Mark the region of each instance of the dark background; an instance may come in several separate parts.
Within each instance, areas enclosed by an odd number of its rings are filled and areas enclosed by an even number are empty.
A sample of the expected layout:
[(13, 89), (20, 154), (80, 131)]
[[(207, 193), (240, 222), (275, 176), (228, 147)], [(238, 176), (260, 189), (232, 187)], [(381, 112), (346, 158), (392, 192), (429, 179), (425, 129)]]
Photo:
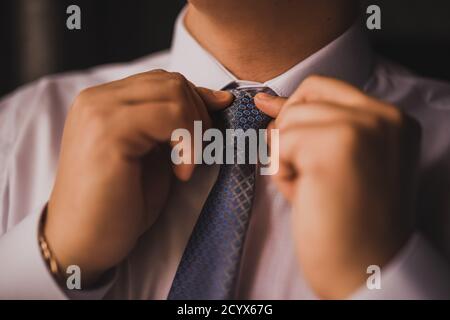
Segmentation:
[[(47, 74), (76, 69), (81, 69), (100, 64), (119, 61), (127, 61), (169, 47), (175, 18), (186, 1), (179, 0), (4, 0), (0, 0), (0, 96), (25, 83)], [(382, 9), (382, 30), (368, 32), (378, 52), (409, 67), (422, 75), (450, 80), (450, 0), (379, 0), (367, 2), (380, 5)], [(67, 17), (66, 8), (72, 4), (80, 5), (82, 12), (82, 31), (68, 31), (65, 25)]]

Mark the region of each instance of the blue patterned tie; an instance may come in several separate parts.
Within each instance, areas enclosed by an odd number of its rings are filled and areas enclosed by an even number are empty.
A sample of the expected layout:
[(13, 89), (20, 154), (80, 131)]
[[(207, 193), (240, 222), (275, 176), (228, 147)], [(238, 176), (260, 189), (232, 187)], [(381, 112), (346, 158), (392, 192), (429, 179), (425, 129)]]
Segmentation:
[[(168, 296), (169, 300), (198, 299), (228, 299), (233, 298), (246, 233), (253, 201), (255, 181), (256, 164), (236, 164), (236, 157), (240, 150), (235, 150), (235, 164), (222, 164), (217, 180), (205, 203), (183, 255)], [(230, 89), (235, 98), (231, 106), (219, 114), (219, 119), (225, 129), (241, 129), (245, 131), (249, 129), (265, 129), (271, 119), (256, 108), (254, 104), (253, 97), (260, 92), (273, 92), (267, 88)], [(245, 160), (250, 159), (246, 153)]]

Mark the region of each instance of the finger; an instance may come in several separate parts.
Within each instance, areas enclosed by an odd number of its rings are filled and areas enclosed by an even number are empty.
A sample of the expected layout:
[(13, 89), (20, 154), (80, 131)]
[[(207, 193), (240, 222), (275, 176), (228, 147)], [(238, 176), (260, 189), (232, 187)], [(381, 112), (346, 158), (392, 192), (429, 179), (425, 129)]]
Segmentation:
[(292, 201), (294, 194), (296, 179), (298, 179), (297, 173), (292, 165), (284, 162), (280, 162), (279, 169), (277, 174), (273, 176), (273, 178), (277, 186), (277, 188), (284, 196), (289, 202), (293, 202)]
[(173, 166), (173, 171), (175, 176), (180, 180), (185, 182), (189, 181), (193, 174), (195, 169), (195, 165), (193, 164), (180, 164), (182, 165)]
[(177, 165), (172, 165), (172, 169), (174, 174), (179, 180), (184, 181), (189, 181), (192, 176), (195, 169), (195, 164), (193, 163), (185, 163)]
[(272, 143), (271, 138), (271, 134), (268, 134), (273, 130), (278, 129), (275, 127), (275, 123), (276, 122), (272, 121), (268, 124), (265, 137), (266, 144), (269, 146), (270, 149)]
[(105, 92), (112, 98), (117, 99), (123, 102), (127, 102), (133, 104), (145, 103), (150, 101), (155, 102), (163, 102), (175, 100), (190, 90), (195, 92), (195, 86), (188, 81), (183, 75), (175, 72), (169, 72), (162, 70), (152, 70), (152, 71), (136, 74), (127, 78), (109, 83), (106, 87), (111, 90)]
[(371, 112), (388, 118), (394, 121), (398, 121), (400, 117), (400, 112), (393, 106), (369, 96), (359, 89), (345, 82), (336, 79), (319, 76), (311, 76), (302, 82), (302, 83), (286, 104), (288, 105), (295, 104), (299, 102), (326, 102), (328, 103), (347, 106), (367, 112)]
[(126, 114), (123, 119), (122, 124), (127, 132), (122, 136), (133, 137), (128, 140), (135, 142), (135, 149), (140, 150), (137, 156), (144, 154), (154, 145), (155, 141), (160, 143), (169, 141), (172, 148), (182, 142), (180, 141), (172, 141), (175, 129), (185, 129), (189, 135), (190, 139), (190, 145), (182, 144), (183, 147), (182, 152), (188, 154), (182, 158), (188, 160), (184, 163), (173, 165), (173, 171), (176, 177), (183, 181), (189, 180), (193, 173), (196, 161), (201, 151), (195, 148), (195, 130), (194, 122), (198, 120), (201, 124), (201, 131), (207, 130), (210, 121), (208, 113), (199, 113), (193, 103), (189, 102), (183, 106), (178, 106), (179, 110), (183, 109), (184, 112), (177, 111), (175, 112), (169, 110), (174, 105), (170, 106), (163, 104), (145, 104), (125, 109)]
[(368, 97), (361, 91), (355, 87), (342, 81), (336, 79), (314, 75), (307, 78), (302, 82), (297, 90), (291, 96), (288, 103), (297, 102), (323, 102), (336, 103), (342, 105), (346, 105), (354, 107), (362, 107), (362, 105), (367, 104)]
[(335, 138), (337, 131), (341, 124), (331, 126), (328, 124), (310, 124), (312, 125), (292, 127), (280, 131), (279, 145), (273, 147), (277, 147), (279, 151), (279, 170), (274, 179), (280, 190), (289, 201), (292, 201), (294, 193), (298, 186), (300, 179), (304, 179), (310, 173), (315, 174), (323, 161), (329, 158), (329, 151), (336, 147)]
[[(173, 171), (176, 177), (183, 181), (188, 181), (194, 172), (196, 160), (200, 151), (195, 149), (195, 135), (194, 122), (197, 121), (201, 122), (203, 132), (211, 126), (211, 119), (205, 104), (200, 95), (196, 92), (195, 88), (190, 82), (186, 82), (186, 86), (179, 97), (180, 102), (176, 105), (166, 103), (166, 105), (162, 104), (149, 103), (131, 108), (129, 112), (135, 114), (133, 117), (140, 126), (142, 131), (146, 133), (150, 140), (154, 139), (160, 142), (167, 141), (172, 137), (172, 133), (177, 129), (187, 129), (192, 140), (188, 150), (186, 145), (182, 152), (189, 152), (187, 158), (190, 162), (173, 165)], [(176, 141), (170, 141), (172, 148), (179, 143)]]
[(277, 128), (285, 130), (292, 126), (319, 124), (343, 122), (350, 122), (359, 124), (366, 127), (373, 127), (379, 124), (378, 118), (371, 114), (368, 114), (358, 110), (356, 110), (346, 106), (341, 106), (325, 103), (314, 103), (308, 103), (300, 105), (286, 106), (275, 121), (275, 125)]
[(273, 96), (269, 94), (265, 93), (258, 93), (254, 98), (255, 104), (257, 108), (267, 115), (273, 118), (276, 118), (280, 112), (284, 104), (286, 103), (287, 99), (285, 98)]
[[(188, 129), (193, 135), (194, 121), (201, 121), (202, 125), (209, 121), (201, 117), (194, 108), (182, 112), (177, 110), (171, 105), (164, 103), (147, 103), (141, 104), (131, 108), (123, 108), (117, 115), (114, 125), (121, 137), (124, 137), (126, 140), (135, 141), (136, 137), (141, 141), (142, 139), (154, 142), (165, 142), (169, 141), (174, 130), (179, 129)], [(184, 107), (178, 106), (179, 109)], [(148, 146), (152, 147), (152, 143)]]
[[(173, 162), (172, 169), (175, 176), (182, 181), (188, 181), (191, 177), (194, 171), (197, 157), (200, 155), (197, 153), (203, 150), (196, 150), (195, 139), (195, 121), (200, 121), (203, 131), (209, 127), (210, 123), (209, 115), (206, 111), (202, 112), (191, 104), (189, 105), (193, 108), (183, 117), (177, 117), (171, 127), (171, 135), (169, 144), (173, 150), (180, 142), (183, 149), (179, 152), (183, 152), (183, 159), (187, 159), (187, 162), (177, 163), (179, 162)], [(184, 142), (173, 140), (175, 138), (174, 134), (176, 129), (186, 129), (188, 133), (190, 141), (188, 145)], [(198, 108), (205, 110), (204, 106)], [(178, 139), (184, 139), (184, 136)]]
[(104, 94), (106, 98), (128, 104), (136, 104), (143, 103), (147, 101), (162, 102), (173, 100), (176, 95), (188, 88), (187, 80), (182, 75), (158, 70), (138, 74), (119, 80), (115, 81), (99, 86)]
[(195, 85), (188, 81), (189, 88), (188, 93), (190, 106), (193, 106), (193, 111), (195, 110), (196, 115), (195, 119), (201, 120), (204, 128), (204, 130), (208, 129), (212, 126), (212, 122), (208, 108), (207, 102), (205, 102), (195, 86)]
[(226, 91), (216, 91), (201, 87), (196, 87), (196, 91), (204, 102), (210, 112), (218, 111), (224, 109), (230, 105), (233, 101), (233, 96), (230, 92)]
[[(173, 164), (172, 167), (174, 175), (181, 181), (189, 181), (194, 172), (196, 164), (196, 159), (200, 154), (195, 154), (203, 150), (197, 150), (195, 146), (195, 132), (194, 121), (200, 121), (202, 125), (202, 131), (210, 128), (212, 121), (206, 108), (205, 104), (196, 91), (192, 83), (189, 83), (190, 88), (189, 93), (189, 101), (188, 106), (193, 109), (186, 113), (185, 121), (181, 123), (182, 127), (188, 130), (191, 138), (189, 150), (183, 150), (183, 152), (187, 152), (189, 153), (187, 157), (190, 162), (178, 164)], [(177, 143), (177, 142), (171, 141), (170, 144), (173, 149)]]
[(299, 170), (296, 166), (293, 157), (293, 150), (299, 151), (300, 146), (300, 142), (297, 136), (288, 132), (281, 135), (279, 140), (271, 141), (270, 143), (272, 148), (279, 150), (279, 169), (277, 173), (274, 177), (274, 180), (277, 185), (280, 192), (284, 195), (287, 200), (291, 201), (293, 196), (293, 191), (295, 188), (295, 184), (298, 179), (299, 174)]

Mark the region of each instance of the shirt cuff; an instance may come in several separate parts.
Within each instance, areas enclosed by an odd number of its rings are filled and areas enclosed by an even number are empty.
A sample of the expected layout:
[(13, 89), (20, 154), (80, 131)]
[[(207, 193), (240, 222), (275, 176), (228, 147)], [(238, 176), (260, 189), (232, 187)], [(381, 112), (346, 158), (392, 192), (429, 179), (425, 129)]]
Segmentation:
[(39, 224), (42, 214), (34, 214), (28, 216), (18, 224), (9, 230), (7, 233), (0, 237), (0, 299), (40, 299), (44, 300), (51, 299), (57, 300), (74, 299), (102, 299), (112, 285), (115, 277), (115, 272), (111, 272), (102, 283), (100, 286), (87, 290), (65, 290), (61, 288), (53, 277), (41, 253), (38, 241), (38, 236)]
[(403, 250), (385, 267), (381, 269), (381, 289), (369, 289), (365, 286), (359, 289), (351, 298), (358, 300), (371, 300), (382, 299), (391, 300), (404, 299), (419, 300), (442, 299), (450, 299), (450, 267), (447, 261), (419, 234), (415, 234), (409, 241)]

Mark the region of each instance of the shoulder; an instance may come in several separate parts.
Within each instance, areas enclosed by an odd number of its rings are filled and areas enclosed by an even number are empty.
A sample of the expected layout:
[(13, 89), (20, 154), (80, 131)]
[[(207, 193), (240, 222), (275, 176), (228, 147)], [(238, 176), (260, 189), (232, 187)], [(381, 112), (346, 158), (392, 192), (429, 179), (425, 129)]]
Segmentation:
[[(167, 67), (169, 56), (167, 52), (161, 52), (128, 63), (107, 65), (92, 68), (87, 70), (47, 76), (20, 88), (0, 100), (0, 203), (6, 206), (8, 194), (24, 194), (19, 191), (29, 189), (32, 176), (38, 174), (40, 178), (39, 190), (34, 190), (36, 194), (41, 191), (45, 193), (47, 186), (51, 186), (51, 180), (54, 173), (59, 153), (60, 143), (66, 117), (69, 109), (78, 93), (88, 87), (123, 78), (133, 74)], [(2, 212), (12, 210), (11, 206), (18, 204), (10, 202), (8, 209), (0, 205), (0, 217), (2, 216)], [(25, 208), (16, 209), (15, 217), (20, 217), (20, 213), (26, 214), (29, 205)], [(10, 190), (13, 186), (16, 190)]]
[[(102, 83), (116, 80), (138, 73), (148, 71), (153, 69), (166, 68), (169, 63), (169, 51), (161, 51), (127, 63), (119, 63), (97, 66), (86, 70), (69, 72), (53, 75), (43, 77), (38, 80), (23, 86), (17, 89), (0, 100), (2, 106), (17, 99), (19, 99), (37, 95), (40, 96), (47, 94), (63, 93), (67, 95), (76, 90)], [(4, 111), (3, 107), (0, 112)]]
[[(370, 94), (399, 108), (405, 113), (417, 120), (421, 127), (422, 131), (421, 152), (422, 166), (428, 169), (432, 167), (439, 168), (439, 178), (448, 180), (450, 176), (450, 136), (449, 132), (450, 116), (450, 83), (445, 81), (428, 78), (420, 76), (397, 64), (381, 59), (376, 65), (372, 77), (367, 84), (365, 90)], [(449, 186), (450, 182), (446, 182)]]
[(418, 75), (411, 71), (395, 63), (380, 59), (376, 65), (372, 77), (367, 84), (365, 89), (370, 94), (399, 108), (405, 113), (417, 120), (422, 129), (422, 139), (424, 158), (431, 160), (444, 160), (450, 164), (450, 158), (447, 151), (450, 147), (450, 136), (448, 132), (448, 128), (450, 123), (450, 83), (445, 81), (425, 77)]
[(386, 101), (393, 103), (407, 111), (422, 112), (441, 112), (450, 114), (450, 82), (421, 76), (398, 64), (382, 58), (378, 58), (374, 68), (373, 75), (366, 86), (366, 90), (372, 94)]
[(166, 68), (169, 61), (169, 52), (163, 51), (126, 63), (120, 63), (97, 66), (86, 70), (70, 72), (47, 76), (43, 77), (38, 80), (17, 89), (0, 100), (1, 107), (0, 114), (5, 111), (5, 105), (16, 100), (21, 100), (32, 97), (35, 99), (47, 95), (54, 97), (63, 95), (68, 96), (81, 90), (87, 87), (96, 85), (102, 83), (116, 80), (138, 73), (148, 71), (153, 69)]

